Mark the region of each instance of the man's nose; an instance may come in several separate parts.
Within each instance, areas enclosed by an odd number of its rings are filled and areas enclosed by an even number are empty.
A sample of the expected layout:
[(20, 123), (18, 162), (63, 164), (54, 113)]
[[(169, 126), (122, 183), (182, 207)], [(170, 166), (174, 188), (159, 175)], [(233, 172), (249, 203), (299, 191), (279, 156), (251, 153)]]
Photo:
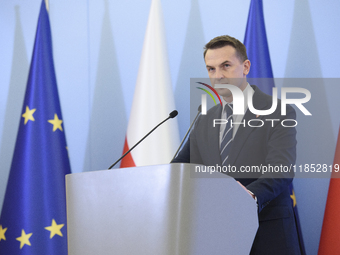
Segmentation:
[(215, 75), (215, 79), (219, 80), (225, 78), (224, 74), (223, 74), (222, 70), (218, 69), (216, 69)]

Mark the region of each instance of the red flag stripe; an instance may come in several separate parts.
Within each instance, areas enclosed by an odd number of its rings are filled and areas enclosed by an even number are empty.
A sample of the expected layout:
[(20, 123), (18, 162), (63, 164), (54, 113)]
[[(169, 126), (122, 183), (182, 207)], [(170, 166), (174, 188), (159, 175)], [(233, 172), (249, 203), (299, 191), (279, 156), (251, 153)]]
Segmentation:
[[(331, 177), (329, 188), (322, 229), (318, 255), (325, 255), (340, 254), (340, 244), (339, 240), (340, 228), (340, 184), (339, 173), (335, 173), (333, 168), (332, 179)], [(340, 128), (339, 130), (339, 131), (333, 167), (335, 164), (340, 164)]]
[[(122, 159), (120, 167), (122, 168), (129, 167), (135, 167), (136, 165), (132, 157), (131, 152), (129, 153)], [(127, 140), (127, 138), (125, 138), (125, 142), (123, 151), (123, 155), (129, 150), (129, 146)]]

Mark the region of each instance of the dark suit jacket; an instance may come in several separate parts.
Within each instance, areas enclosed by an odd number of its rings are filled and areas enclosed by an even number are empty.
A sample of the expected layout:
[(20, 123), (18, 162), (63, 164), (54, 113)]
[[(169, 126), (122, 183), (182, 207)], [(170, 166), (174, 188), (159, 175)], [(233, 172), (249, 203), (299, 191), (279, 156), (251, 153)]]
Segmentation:
[[(250, 254), (269, 255), (281, 255), (300, 254), (294, 215), (289, 192), (289, 186), (295, 173), (283, 172), (263, 174), (259, 173), (233, 173), (229, 174), (241, 183), (257, 197), (259, 222), (259, 228)], [(277, 108), (274, 113), (266, 116), (256, 116), (248, 110), (244, 116), (245, 126), (240, 125), (233, 141), (227, 165), (235, 166), (237, 171), (246, 166), (290, 166), (295, 164), (296, 156), (296, 131), (294, 127), (285, 127), (280, 123), (284, 119), (295, 119), (296, 115), (294, 110), (291, 106), (287, 106), (287, 116), (281, 116), (281, 101), (279, 100)], [(220, 104), (208, 110), (207, 115), (201, 115), (197, 121), (188, 141), (173, 162), (193, 163), (211, 166), (221, 165), (219, 142), (219, 125), (213, 126), (213, 119), (220, 119), (222, 108)], [(253, 101), (254, 108), (260, 110), (270, 109), (272, 105), (272, 97), (261, 92), (256, 86), (252, 86), (254, 90)], [(259, 119), (263, 120), (264, 125), (260, 127), (249, 127), (256, 125), (263, 125), (258, 121), (253, 121), (248, 125), (250, 119)], [(287, 120), (284, 125), (293, 126)]]

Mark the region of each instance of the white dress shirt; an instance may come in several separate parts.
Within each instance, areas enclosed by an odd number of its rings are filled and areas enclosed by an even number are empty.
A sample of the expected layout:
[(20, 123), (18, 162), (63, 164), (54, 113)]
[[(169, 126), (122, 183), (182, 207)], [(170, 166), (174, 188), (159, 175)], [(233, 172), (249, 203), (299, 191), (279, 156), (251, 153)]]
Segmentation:
[[(242, 115), (233, 115), (233, 138), (234, 138), (240, 124), (236, 124), (242, 122), (244, 115), (248, 108), (248, 91), (250, 91), (250, 95), (253, 96), (254, 92), (253, 88), (248, 83), (246, 87), (243, 91), (244, 99), (244, 114)], [(227, 103), (223, 98), (222, 96), (221, 99), (223, 105), (223, 109), (221, 115), (221, 119), (227, 119), (227, 114), (224, 110)], [(219, 139), (221, 145), (222, 139), (226, 125), (227, 124), (221, 124), (220, 127), (220, 132)]]

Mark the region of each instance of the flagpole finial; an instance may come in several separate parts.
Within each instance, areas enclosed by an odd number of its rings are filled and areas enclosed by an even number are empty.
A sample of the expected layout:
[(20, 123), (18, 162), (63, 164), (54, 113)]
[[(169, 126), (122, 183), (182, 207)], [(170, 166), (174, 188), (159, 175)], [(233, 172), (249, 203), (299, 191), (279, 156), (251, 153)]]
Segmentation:
[(48, 0), (44, 0), (45, 2), (47, 12), (49, 12), (49, 4)]

